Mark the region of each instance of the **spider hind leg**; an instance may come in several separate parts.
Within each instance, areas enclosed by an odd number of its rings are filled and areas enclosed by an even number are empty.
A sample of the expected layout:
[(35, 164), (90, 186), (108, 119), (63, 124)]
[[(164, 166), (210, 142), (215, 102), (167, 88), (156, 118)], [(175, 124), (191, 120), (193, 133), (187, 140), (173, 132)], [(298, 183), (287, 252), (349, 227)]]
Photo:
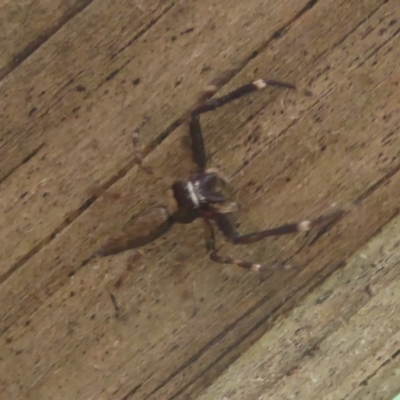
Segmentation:
[(290, 269), (296, 266), (280, 264), (257, 264), (235, 259), (228, 256), (221, 256), (217, 251), (216, 247), (214, 230), (210, 220), (214, 220), (221, 231), (228, 240), (235, 245), (255, 243), (267, 237), (276, 236), (302, 232), (324, 228), (331, 226), (345, 215), (346, 211), (338, 209), (330, 213), (325, 214), (313, 220), (305, 220), (293, 223), (282, 225), (274, 228), (242, 235), (237, 232), (233, 224), (227, 215), (218, 212), (212, 212), (203, 216), (206, 223), (207, 232), (207, 240), (206, 245), (211, 259), (217, 263), (226, 264), (233, 264), (257, 272), (264, 269)]
[(260, 272), (261, 270), (272, 269), (282, 269), (286, 270), (290, 269), (295, 268), (295, 266), (282, 264), (263, 264), (255, 263), (239, 259), (233, 258), (227, 255), (223, 255), (219, 254), (216, 248), (216, 244), (215, 235), (213, 227), (211, 223), (208, 219), (204, 219), (205, 223), (206, 231), (206, 247), (209, 254), (210, 259), (215, 262), (221, 264), (226, 264), (235, 265), (245, 269), (250, 270), (254, 272)]

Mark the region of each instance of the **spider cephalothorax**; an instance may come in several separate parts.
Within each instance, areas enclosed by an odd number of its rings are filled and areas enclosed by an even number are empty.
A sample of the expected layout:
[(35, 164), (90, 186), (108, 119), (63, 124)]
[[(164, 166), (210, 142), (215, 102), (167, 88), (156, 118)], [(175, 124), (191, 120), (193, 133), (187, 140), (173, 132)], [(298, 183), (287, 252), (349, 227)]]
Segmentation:
[[(242, 235), (237, 232), (229, 217), (229, 213), (235, 209), (235, 203), (229, 201), (218, 189), (218, 182), (226, 180), (214, 169), (207, 169), (207, 157), (200, 122), (200, 115), (218, 108), (231, 101), (266, 87), (267, 85), (284, 87), (290, 89), (296, 89), (294, 84), (267, 79), (259, 79), (251, 83), (244, 85), (222, 97), (210, 99), (217, 89), (214, 85), (210, 86), (208, 91), (203, 95), (190, 114), (189, 131), (191, 142), (192, 157), (196, 167), (196, 171), (190, 174), (187, 180), (176, 181), (172, 185), (172, 191), (175, 204), (174, 211), (169, 211), (166, 206), (162, 205), (153, 206), (129, 222), (121, 234), (109, 240), (96, 254), (102, 256), (118, 253), (130, 249), (139, 247), (149, 243), (164, 234), (176, 223), (189, 223), (198, 218), (203, 218), (207, 230), (206, 245), (211, 259), (217, 263), (234, 264), (247, 269), (258, 271), (264, 267), (272, 267), (277, 265), (257, 264), (232, 258), (228, 256), (222, 256), (217, 252), (213, 222), (232, 244), (247, 244), (257, 242), (267, 237), (307, 231), (318, 228), (334, 222), (344, 214), (343, 210), (337, 210), (313, 220), (306, 220), (287, 224), (274, 228)], [(135, 158), (138, 164), (142, 166), (143, 158), (142, 153), (136, 149)], [(136, 131), (133, 136), (134, 144), (137, 148), (138, 136)], [(155, 175), (153, 170), (147, 166), (142, 168), (149, 173)]]
[(218, 192), (216, 187), (218, 181), (218, 177), (216, 173), (207, 171), (204, 173), (196, 174), (192, 179), (185, 181), (178, 181), (173, 184), (173, 191), (175, 199), (179, 207), (185, 208), (189, 210), (194, 209), (198, 209), (211, 204), (218, 203), (222, 203), (226, 201), (225, 197), (222, 193)]

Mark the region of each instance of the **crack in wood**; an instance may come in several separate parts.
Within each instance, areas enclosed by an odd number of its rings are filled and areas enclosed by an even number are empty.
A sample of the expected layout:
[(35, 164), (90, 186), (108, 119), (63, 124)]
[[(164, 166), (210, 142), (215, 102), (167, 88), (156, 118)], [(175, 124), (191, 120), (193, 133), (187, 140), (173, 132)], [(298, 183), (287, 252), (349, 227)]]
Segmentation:
[(27, 163), (36, 156), (43, 147), (44, 147), (45, 143), (42, 143), (33, 150), (16, 166), (0, 179), (0, 185), (11, 175), (19, 168), (23, 165)]
[(22, 50), (16, 54), (11, 62), (3, 67), (0, 71), (0, 81), (4, 78), (22, 63), (41, 46), (45, 43), (67, 23), (78, 14), (91, 4), (94, 0), (82, 0), (82, 1), (60, 18), (60, 19), (57, 23), (43, 31), (39, 36), (34, 39)]
[(153, 18), (146, 24), (129, 40), (127, 44), (113, 54), (111, 55), (110, 60), (112, 60), (118, 56), (120, 54), (127, 48), (130, 46), (139, 39), (146, 33), (159, 21), (176, 5), (173, 1), (170, 5), (169, 5)]
[[(179, 387), (181, 389), (169, 398), (171, 400), (175, 399), (182, 395), (186, 389), (187, 389), (203, 376), (210, 372), (210, 368), (219, 367), (221, 371), (225, 370), (226, 366), (234, 362), (240, 355), (263, 335), (266, 331), (265, 329), (259, 332), (257, 332), (262, 326), (274, 320), (274, 316), (278, 314), (280, 318), (288, 314), (295, 306), (293, 301), (293, 305), (285, 308), (282, 314), (283, 303), (278, 305), (264, 318), (260, 320), (249, 330), (237, 340), (228, 346), (224, 351), (193, 378), (184, 385)], [(238, 319), (211, 341), (198, 353), (194, 356), (177, 371), (164, 381), (163, 385), (160, 384), (158, 390), (161, 388), (191, 364), (199, 358), (208, 351), (214, 343), (217, 343), (229, 333), (240, 322), (251, 315), (251, 313), (259, 309), (262, 304), (264, 304), (269, 299), (265, 296), (245, 314), (241, 315)], [(340, 261), (330, 273), (307, 287), (306, 283), (301, 289), (306, 288), (307, 290), (299, 297), (293, 296), (285, 301), (296, 298), (297, 301), (301, 301), (305, 296), (324, 281), (337, 270), (345, 265), (346, 261)], [(256, 336), (247, 342), (245, 348), (233, 355), (228, 362), (219, 366), (219, 363), (223, 358), (232, 353), (232, 350), (237, 349), (255, 332)], [(314, 349), (326, 337), (314, 343), (313, 347)], [(213, 373), (215, 379), (220, 375)], [(155, 389), (145, 400), (151, 395), (156, 393)], [(303, 352), (309, 351), (310, 347)]]

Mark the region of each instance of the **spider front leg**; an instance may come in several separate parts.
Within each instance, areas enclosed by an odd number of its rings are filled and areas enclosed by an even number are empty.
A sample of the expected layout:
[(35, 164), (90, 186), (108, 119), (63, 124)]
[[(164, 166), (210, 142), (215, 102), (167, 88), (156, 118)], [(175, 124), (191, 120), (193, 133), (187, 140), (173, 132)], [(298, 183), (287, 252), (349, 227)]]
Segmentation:
[(240, 98), (258, 90), (263, 89), (267, 86), (277, 86), (292, 89), (296, 89), (296, 86), (290, 83), (268, 79), (259, 79), (251, 83), (242, 86), (224, 96), (218, 98), (207, 100), (203, 103), (198, 105), (191, 113), (191, 118), (189, 123), (189, 127), (191, 142), (193, 160), (198, 166), (199, 170), (203, 172), (206, 168), (207, 162), (207, 158), (202, 131), (200, 124), (200, 114), (214, 110), (232, 101)]

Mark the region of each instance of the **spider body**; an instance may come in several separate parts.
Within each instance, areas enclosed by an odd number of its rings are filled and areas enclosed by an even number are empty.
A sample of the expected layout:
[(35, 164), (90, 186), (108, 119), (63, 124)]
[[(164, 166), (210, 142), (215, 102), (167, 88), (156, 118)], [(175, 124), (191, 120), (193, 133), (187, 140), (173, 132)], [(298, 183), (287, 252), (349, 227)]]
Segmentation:
[(188, 211), (198, 211), (210, 205), (218, 203), (223, 203), (227, 200), (224, 195), (216, 190), (218, 179), (216, 172), (209, 172), (195, 174), (191, 179), (185, 181), (178, 181), (174, 183), (172, 188), (175, 199), (179, 208), (185, 209)]
[[(343, 210), (337, 210), (313, 220), (305, 220), (242, 235), (237, 232), (229, 217), (229, 213), (235, 210), (236, 204), (228, 201), (225, 195), (218, 190), (218, 183), (227, 181), (216, 169), (207, 169), (207, 156), (200, 121), (200, 115), (218, 108), (234, 100), (267, 86), (278, 86), (290, 89), (296, 89), (295, 85), (289, 83), (267, 79), (259, 79), (251, 83), (244, 85), (222, 97), (211, 99), (217, 88), (210, 85), (208, 92), (195, 107), (190, 114), (189, 131), (191, 142), (192, 157), (197, 169), (190, 174), (187, 180), (175, 181), (172, 185), (172, 193), (175, 204), (174, 211), (169, 211), (165, 205), (158, 205), (150, 208), (128, 223), (121, 234), (105, 243), (96, 254), (100, 256), (106, 256), (146, 245), (164, 234), (176, 223), (187, 224), (199, 218), (204, 219), (206, 230), (206, 246), (211, 260), (223, 264), (234, 264), (255, 271), (265, 268), (278, 267), (290, 267), (282, 264), (258, 264), (220, 255), (217, 250), (213, 223), (221, 231), (228, 241), (234, 244), (248, 244), (256, 242), (270, 236), (275, 236), (307, 231), (333, 223), (343, 215)], [(142, 167), (144, 171), (155, 176), (155, 172), (149, 166), (143, 166), (143, 154), (137, 149), (138, 143), (138, 134), (134, 131), (133, 142), (136, 149), (135, 154), (136, 162)]]

